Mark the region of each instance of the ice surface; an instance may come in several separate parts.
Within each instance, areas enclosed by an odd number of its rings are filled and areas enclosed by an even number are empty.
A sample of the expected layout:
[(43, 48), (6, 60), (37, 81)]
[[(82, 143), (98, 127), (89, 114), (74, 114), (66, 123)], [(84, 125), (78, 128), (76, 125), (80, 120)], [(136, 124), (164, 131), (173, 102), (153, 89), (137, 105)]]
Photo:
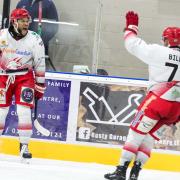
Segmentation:
[[(49, 160), (35, 158), (31, 159), (30, 164), (22, 164), (20, 158), (16, 156), (4, 155), (0, 154), (0, 180), (11, 180), (104, 180), (104, 174), (110, 172), (114, 171), (115, 167), (113, 166), (104, 165), (93, 163), (82, 163), (65, 161)], [(149, 170), (143, 169), (140, 175), (139, 180), (180, 180), (180, 172), (171, 172), (163, 171)]]

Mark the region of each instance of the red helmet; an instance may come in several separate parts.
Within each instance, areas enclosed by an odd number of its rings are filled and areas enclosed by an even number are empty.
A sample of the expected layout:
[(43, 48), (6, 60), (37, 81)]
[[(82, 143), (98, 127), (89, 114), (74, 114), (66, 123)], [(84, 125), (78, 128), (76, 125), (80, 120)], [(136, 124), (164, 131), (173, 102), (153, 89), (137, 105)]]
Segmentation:
[(163, 31), (162, 38), (163, 36), (163, 40), (168, 39), (170, 47), (171, 46), (180, 46), (180, 28), (176, 27), (168, 27)]
[(27, 10), (23, 8), (18, 8), (20, 9), (14, 9), (11, 13), (10, 17), (10, 21), (13, 22), (15, 20), (22, 19), (23, 18), (27, 18), (31, 19), (31, 16), (30, 16), (28, 11)]

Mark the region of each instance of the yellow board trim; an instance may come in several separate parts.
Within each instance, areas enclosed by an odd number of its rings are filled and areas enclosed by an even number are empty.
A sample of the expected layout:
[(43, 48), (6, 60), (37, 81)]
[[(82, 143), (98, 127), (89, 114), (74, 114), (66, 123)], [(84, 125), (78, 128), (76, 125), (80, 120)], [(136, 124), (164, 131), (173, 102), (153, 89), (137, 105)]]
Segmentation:
[[(30, 151), (32, 152), (33, 156), (33, 157), (60, 160), (70, 161), (83, 162), (90, 162), (103, 164), (110, 165), (118, 165), (119, 160), (121, 153), (121, 149), (116, 148), (112, 148), (98, 147), (81, 145), (54, 143), (56, 142), (34, 141), (32, 140), (29, 145)], [(165, 154), (154, 152), (153, 152), (151, 157), (144, 167), (144, 168), (149, 169), (172, 171), (180, 172), (180, 155), (176, 154)], [(0, 153), (16, 155), (18, 155), (19, 151), (19, 143), (17, 139), (15, 138), (8, 138), (4, 137), (0, 139)]]

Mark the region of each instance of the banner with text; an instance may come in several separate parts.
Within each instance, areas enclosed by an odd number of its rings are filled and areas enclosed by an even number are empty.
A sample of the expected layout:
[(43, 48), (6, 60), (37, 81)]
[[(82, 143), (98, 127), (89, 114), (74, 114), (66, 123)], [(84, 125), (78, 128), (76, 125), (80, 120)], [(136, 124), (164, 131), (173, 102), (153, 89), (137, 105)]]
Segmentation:
[[(37, 108), (37, 116), (36, 114), (37, 119), (35, 121), (34, 118), (34, 113), (32, 113), (32, 118), (33, 122), (36, 121), (37, 127), (33, 127), (33, 138), (36, 138), (52, 140), (57, 140), (66, 141), (67, 133), (68, 116), (69, 108), (70, 97), (71, 81), (57, 80), (50, 79), (46, 79), (46, 90), (44, 95), (43, 98), (38, 101)], [(17, 130), (18, 120), (16, 111), (14, 101), (13, 102), (6, 120), (6, 124), (4, 132), (4, 135), (18, 136)], [(41, 134), (40, 131), (44, 131), (49, 134), (45, 135)]]
[[(123, 145), (126, 140), (129, 128), (130, 123), (135, 115), (137, 106), (139, 105), (146, 93), (146, 88), (144, 87), (124, 85), (116, 85), (95, 83), (81, 82), (80, 87), (80, 95), (77, 125), (77, 132), (76, 139), (77, 141), (93, 143), (98, 143), (118, 145)], [(180, 150), (180, 144), (179, 139), (180, 135), (174, 135), (177, 133), (178, 125), (173, 127), (169, 127), (166, 131), (163, 139), (155, 144), (155, 148), (176, 150)]]

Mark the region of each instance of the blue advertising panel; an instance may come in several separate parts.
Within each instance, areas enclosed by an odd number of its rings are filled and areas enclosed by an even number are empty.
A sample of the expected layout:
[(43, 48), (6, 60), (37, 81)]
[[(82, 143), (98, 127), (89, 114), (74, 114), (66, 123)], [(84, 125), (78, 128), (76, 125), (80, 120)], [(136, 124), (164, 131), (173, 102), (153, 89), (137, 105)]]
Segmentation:
[[(50, 79), (46, 79), (46, 90), (44, 95), (43, 98), (38, 101), (37, 106), (36, 119), (34, 114), (34, 110), (32, 111), (33, 129), (33, 134), (32, 138), (46, 139), (51, 140), (55, 140), (66, 141), (67, 133), (68, 116), (69, 110), (70, 95), (71, 85), (71, 81), (57, 80)], [(17, 127), (18, 123), (18, 119), (16, 111), (16, 107), (14, 101), (13, 101), (8, 114), (4, 131), (4, 135), (17, 136), (18, 136)]]

